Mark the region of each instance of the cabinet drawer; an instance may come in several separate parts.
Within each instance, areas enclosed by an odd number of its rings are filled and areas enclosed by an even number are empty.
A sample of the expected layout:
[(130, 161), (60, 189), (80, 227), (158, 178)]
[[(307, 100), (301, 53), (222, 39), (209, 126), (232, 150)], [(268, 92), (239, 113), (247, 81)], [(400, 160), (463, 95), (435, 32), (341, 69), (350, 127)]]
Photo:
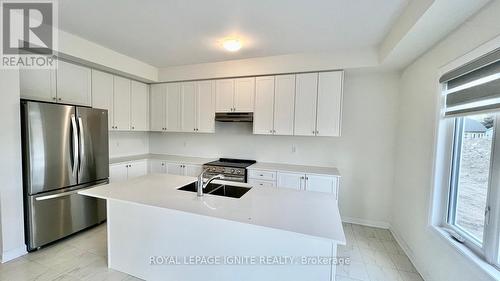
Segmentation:
[(249, 175), (248, 177), (252, 179), (266, 180), (275, 181), (276, 179), (276, 172), (267, 171), (259, 170), (249, 170)]
[(253, 179), (249, 179), (248, 182), (251, 185), (255, 187), (276, 187), (276, 182), (274, 181), (261, 180)]

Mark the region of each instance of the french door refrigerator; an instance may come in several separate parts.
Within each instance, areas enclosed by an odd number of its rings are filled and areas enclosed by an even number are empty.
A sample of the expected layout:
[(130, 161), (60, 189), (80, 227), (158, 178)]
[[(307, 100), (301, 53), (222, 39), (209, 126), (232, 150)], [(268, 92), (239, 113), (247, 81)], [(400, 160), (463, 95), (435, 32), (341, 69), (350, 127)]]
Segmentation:
[(78, 191), (98, 185), (108, 183), (109, 171), (107, 111), (85, 107), (37, 102), (21, 100), (21, 116), (23, 163), (23, 177), (26, 243), (29, 252), (42, 246), (106, 220), (106, 206), (104, 200), (78, 195)]

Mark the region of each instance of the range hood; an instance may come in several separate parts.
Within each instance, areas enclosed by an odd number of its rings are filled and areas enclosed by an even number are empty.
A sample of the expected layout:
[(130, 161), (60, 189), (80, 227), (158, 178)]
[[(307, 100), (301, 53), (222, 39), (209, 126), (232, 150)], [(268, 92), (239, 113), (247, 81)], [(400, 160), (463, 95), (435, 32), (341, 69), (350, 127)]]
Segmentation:
[(215, 121), (222, 122), (253, 122), (253, 113), (251, 112), (232, 112), (228, 113), (216, 113), (215, 116)]

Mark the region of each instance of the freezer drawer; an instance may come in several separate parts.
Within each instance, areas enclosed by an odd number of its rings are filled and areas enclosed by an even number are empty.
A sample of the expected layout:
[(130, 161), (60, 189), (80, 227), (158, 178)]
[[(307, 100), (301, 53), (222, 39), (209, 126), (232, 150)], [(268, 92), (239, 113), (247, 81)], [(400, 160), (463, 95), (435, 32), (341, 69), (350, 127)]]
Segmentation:
[(27, 234), (26, 239), (26, 243), (29, 251), (36, 249), (44, 245), (79, 231), (93, 225), (100, 223), (106, 219), (106, 204), (105, 200), (88, 197), (77, 194), (79, 189), (65, 192), (46, 195), (27, 196), (26, 200), (27, 218), (26, 230)]

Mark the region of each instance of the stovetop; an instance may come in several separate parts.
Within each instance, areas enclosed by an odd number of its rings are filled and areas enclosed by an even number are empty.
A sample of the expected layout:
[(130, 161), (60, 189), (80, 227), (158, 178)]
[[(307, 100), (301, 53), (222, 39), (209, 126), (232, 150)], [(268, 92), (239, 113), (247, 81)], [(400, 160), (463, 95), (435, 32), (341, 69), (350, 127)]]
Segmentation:
[(229, 167), (240, 168), (245, 168), (252, 165), (256, 163), (256, 161), (254, 160), (235, 159), (225, 158), (220, 158), (219, 160), (206, 163), (206, 165), (219, 166)]

